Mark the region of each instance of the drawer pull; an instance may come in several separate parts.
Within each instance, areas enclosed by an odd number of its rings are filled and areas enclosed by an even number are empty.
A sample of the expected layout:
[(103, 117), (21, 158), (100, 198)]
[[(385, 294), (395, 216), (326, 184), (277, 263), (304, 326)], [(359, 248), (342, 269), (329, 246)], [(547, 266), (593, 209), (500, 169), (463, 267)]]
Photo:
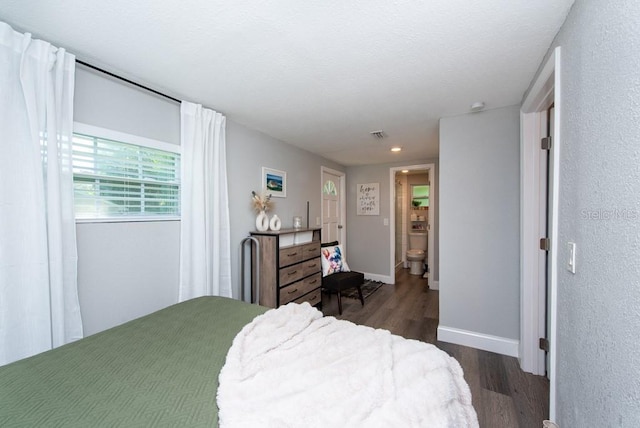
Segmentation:
[(293, 252), (295, 253), (291, 253), (287, 254), (288, 257), (292, 257), (298, 254), (296, 253), (298, 252)]
[(315, 280), (309, 282), (309, 284), (315, 284), (317, 281), (317, 279), (313, 279)]
[(314, 263), (312, 263), (307, 266), (311, 268), (316, 266), (316, 264)]
[(291, 275), (293, 275), (297, 273), (297, 270), (293, 270), (295, 271), (289, 272), (288, 273), (289, 277)]
[(297, 287), (296, 289), (289, 291), (288, 290), (288, 294), (292, 294), (298, 291)]

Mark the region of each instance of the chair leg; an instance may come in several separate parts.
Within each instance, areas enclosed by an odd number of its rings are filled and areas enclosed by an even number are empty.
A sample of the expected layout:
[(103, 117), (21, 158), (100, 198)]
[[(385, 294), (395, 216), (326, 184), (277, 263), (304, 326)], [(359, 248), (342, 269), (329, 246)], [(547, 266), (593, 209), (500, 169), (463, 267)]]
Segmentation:
[(357, 288), (359, 296), (362, 306), (364, 306), (364, 300), (361, 287), (362, 286), (358, 285)]
[(342, 313), (341, 293), (339, 290), (337, 293), (338, 299), (339, 315), (343, 314)]

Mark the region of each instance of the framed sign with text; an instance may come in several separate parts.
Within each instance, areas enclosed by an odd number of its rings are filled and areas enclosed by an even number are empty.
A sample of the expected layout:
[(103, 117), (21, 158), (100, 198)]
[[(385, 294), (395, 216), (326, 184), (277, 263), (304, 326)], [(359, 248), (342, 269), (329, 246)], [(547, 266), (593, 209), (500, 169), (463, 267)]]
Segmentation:
[(379, 215), (379, 183), (366, 183), (364, 184), (357, 184), (357, 215)]

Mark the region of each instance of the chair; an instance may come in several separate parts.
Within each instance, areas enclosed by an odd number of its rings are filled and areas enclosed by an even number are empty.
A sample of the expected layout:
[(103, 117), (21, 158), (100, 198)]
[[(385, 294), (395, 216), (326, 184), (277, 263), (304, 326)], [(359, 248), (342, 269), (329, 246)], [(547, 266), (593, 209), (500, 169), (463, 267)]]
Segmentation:
[[(346, 290), (353, 288), (357, 289), (362, 306), (364, 306), (364, 300), (361, 287), (364, 282), (364, 274), (359, 272), (351, 271), (343, 271), (339, 272), (335, 272), (322, 277), (322, 288), (330, 293), (337, 293), (338, 301), (339, 314), (342, 315), (342, 310), (341, 293)], [(339, 242), (330, 242), (332, 243), (322, 244), (322, 247), (328, 247), (337, 246)], [(343, 263), (346, 267), (346, 262)]]

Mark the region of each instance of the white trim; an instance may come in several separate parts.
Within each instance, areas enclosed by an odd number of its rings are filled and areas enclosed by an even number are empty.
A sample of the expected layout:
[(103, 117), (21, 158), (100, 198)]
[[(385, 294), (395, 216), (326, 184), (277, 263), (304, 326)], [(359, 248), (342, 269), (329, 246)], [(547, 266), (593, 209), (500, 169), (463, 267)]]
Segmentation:
[(514, 357), (518, 356), (519, 341), (512, 339), (479, 333), (455, 328), (451, 327), (439, 326), (437, 330), (437, 340), (456, 344)]
[(561, 47), (556, 47), (541, 70), (521, 108), (521, 282), (521, 352), (520, 363), (524, 371), (540, 374), (540, 368), (544, 366), (544, 354), (537, 349), (540, 325), (544, 325), (545, 307), (540, 305), (544, 291), (539, 289), (540, 277), (538, 270), (538, 237), (539, 213), (537, 207), (539, 177), (538, 160), (540, 129), (540, 113), (554, 103), (554, 134), (549, 166), (550, 178), (549, 188), (550, 192), (549, 221), (548, 235), (551, 240), (551, 248), (548, 255), (549, 271), (548, 285), (549, 293), (549, 339), (550, 345), (548, 375), (550, 383), (549, 397), (550, 419), (554, 421), (556, 410), (557, 304), (558, 234), (559, 160), (561, 117)]
[(73, 132), (120, 142), (132, 144), (180, 154), (182, 146), (161, 141), (109, 129), (86, 124), (78, 122), (74, 122)]
[(430, 289), (435, 290), (439, 290), (439, 281), (434, 281), (430, 282)]
[(137, 217), (133, 216), (125, 217), (93, 218), (75, 218), (75, 224), (101, 223), (123, 223), (146, 222), (154, 222), (177, 221), (181, 221), (181, 216), (171, 216), (161, 217), (157, 216), (153, 217), (149, 216), (139, 216)]
[(369, 273), (363, 272), (365, 279), (382, 282), (386, 284), (394, 284), (394, 280), (391, 276), (376, 274)]
[(389, 268), (391, 284), (395, 283), (395, 197), (395, 176), (396, 172), (404, 170), (427, 170), (429, 175), (430, 194), (429, 219), (430, 230), (428, 232), (428, 258), (427, 262), (429, 266), (430, 272), (434, 271), (434, 218), (435, 208), (433, 204), (436, 184), (435, 169), (435, 164), (431, 163), (429, 164), (424, 164), (393, 167), (389, 168), (389, 200), (390, 214), (389, 218), (390, 228), (390, 257)]

